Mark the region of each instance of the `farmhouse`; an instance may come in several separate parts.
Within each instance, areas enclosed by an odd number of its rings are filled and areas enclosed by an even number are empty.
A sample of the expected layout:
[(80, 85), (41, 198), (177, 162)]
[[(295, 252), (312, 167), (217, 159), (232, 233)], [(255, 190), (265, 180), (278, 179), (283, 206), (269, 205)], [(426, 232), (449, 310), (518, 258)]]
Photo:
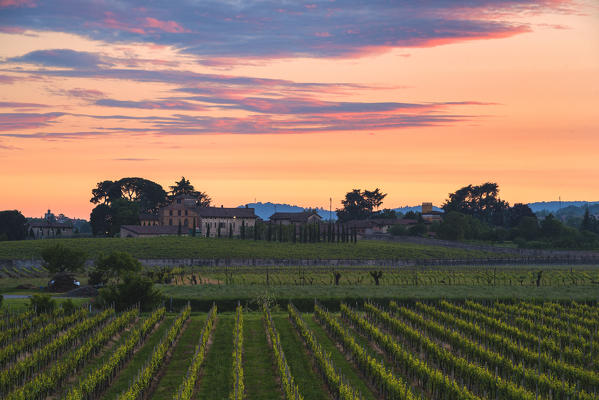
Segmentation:
[(247, 228), (254, 227), (257, 217), (252, 208), (199, 207), (194, 197), (186, 195), (181, 195), (174, 198), (170, 204), (160, 208), (156, 214), (140, 214), (140, 226), (126, 225), (121, 228), (121, 237), (177, 235), (177, 234), (186, 235), (192, 234), (194, 229), (197, 236), (224, 237), (229, 235), (238, 236)]
[(294, 224), (304, 224), (319, 223), (322, 218), (318, 215), (316, 211), (304, 211), (302, 212), (279, 212), (275, 213), (270, 217), (270, 221), (277, 224), (287, 225)]
[(41, 221), (35, 221), (28, 223), (30, 232), (33, 232), (33, 237), (37, 239), (47, 238), (66, 237), (71, 237), (73, 234), (73, 225), (69, 223), (62, 223), (53, 221), (43, 220)]
[(356, 220), (350, 221), (344, 224), (348, 227), (355, 230), (359, 235), (368, 235), (376, 233), (387, 233), (388, 229), (394, 225), (404, 225), (407, 227), (417, 224), (419, 222), (414, 219), (378, 218), (380, 219)]

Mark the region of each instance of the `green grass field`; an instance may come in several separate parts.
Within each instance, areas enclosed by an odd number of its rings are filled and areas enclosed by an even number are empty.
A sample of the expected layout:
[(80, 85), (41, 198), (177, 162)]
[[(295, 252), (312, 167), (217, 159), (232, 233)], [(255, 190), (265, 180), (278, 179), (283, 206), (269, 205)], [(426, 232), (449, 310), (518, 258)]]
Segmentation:
[(91, 260), (100, 254), (115, 251), (126, 251), (138, 258), (175, 259), (186, 258), (217, 259), (237, 258), (246, 259), (278, 259), (282, 260), (295, 259), (462, 259), (494, 257), (501, 257), (501, 253), (456, 249), (446, 247), (376, 241), (360, 241), (356, 244), (346, 243), (315, 243), (300, 244), (247, 240), (183, 237), (155, 237), (151, 238), (100, 238), (58, 239), (0, 242), (0, 259), (39, 259), (41, 250), (46, 247), (58, 243), (84, 251)]

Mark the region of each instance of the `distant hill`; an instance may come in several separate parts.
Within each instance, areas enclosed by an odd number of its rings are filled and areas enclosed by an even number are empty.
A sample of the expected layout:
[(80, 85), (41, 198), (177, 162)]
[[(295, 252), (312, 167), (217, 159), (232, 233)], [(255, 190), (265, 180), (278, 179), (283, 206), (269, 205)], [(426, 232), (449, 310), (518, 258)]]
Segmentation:
[[(300, 212), (304, 211), (304, 207), (293, 205), (278, 203), (267, 202), (267, 203), (258, 202), (256, 203), (248, 203), (247, 207), (255, 209), (255, 214), (264, 220), (268, 220), (270, 216), (277, 212)], [(323, 220), (329, 220), (329, 211), (322, 208), (316, 208), (317, 212)], [(331, 214), (331, 219), (336, 220), (337, 218), (334, 209)], [(240, 208), (244, 208), (245, 204), (237, 207)]]
[(528, 203), (528, 204), (532, 211), (536, 213), (539, 212), (546, 211), (549, 213), (556, 213), (558, 210), (570, 207), (574, 207), (583, 208), (589, 205), (589, 206), (599, 204), (599, 202), (595, 201), (587, 202), (589, 201), (550, 201), (548, 202), (538, 202)]
[[(534, 202), (528, 204), (532, 211), (544, 215), (551, 213), (562, 216), (572, 215), (577, 216), (583, 216), (587, 204), (592, 214), (599, 214), (599, 201), (592, 202), (582, 201), (550, 201), (548, 202)], [(304, 207), (282, 203), (261, 202), (255, 203), (248, 203), (247, 207), (254, 208), (257, 215), (264, 220), (268, 220), (270, 216), (276, 212), (300, 212), (304, 210)], [(421, 212), (422, 208), (419, 204), (418, 206), (406, 206), (393, 208), (394, 211), (404, 214), (411, 211), (416, 212)], [(317, 208), (317, 212), (323, 220), (329, 220), (329, 210), (321, 208)], [(334, 209), (331, 214), (332, 220), (338, 220)], [(444, 211), (440, 208), (433, 205), (433, 210), (440, 211)], [(242, 209), (246, 205), (242, 205), (237, 207)]]
[[(270, 216), (276, 212), (300, 212), (304, 210), (303, 207), (281, 203), (266, 202), (266, 203), (259, 202), (255, 203), (247, 203), (248, 208), (254, 208), (257, 215), (264, 220), (268, 220)], [(397, 212), (404, 214), (410, 211), (421, 212), (421, 206), (406, 206), (393, 209)], [(322, 208), (317, 208), (317, 212), (323, 220), (329, 220), (329, 211)], [(331, 220), (338, 220), (334, 209), (331, 214)], [(442, 209), (434, 206), (433, 209), (437, 211), (442, 211)], [(246, 206), (242, 205), (237, 208), (242, 208)]]

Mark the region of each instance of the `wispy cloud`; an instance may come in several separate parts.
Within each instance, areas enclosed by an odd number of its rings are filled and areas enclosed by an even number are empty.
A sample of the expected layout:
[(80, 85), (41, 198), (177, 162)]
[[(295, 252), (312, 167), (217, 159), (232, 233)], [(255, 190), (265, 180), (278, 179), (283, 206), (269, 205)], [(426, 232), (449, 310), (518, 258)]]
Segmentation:
[(0, 131), (8, 131), (30, 129), (38, 128), (48, 126), (58, 118), (66, 114), (57, 112), (56, 112), (50, 113), (0, 113)]
[(6, 8), (0, 18), (0, 26), (18, 27), (22, 29), (63, 31), (110, 42), (144, 42), (173, 46), (184, 52), (205, 58), (207, 63), (216, 60), (263, 59), (300, 56), (346, 58), (357, 57), (398, 47), (426, 47), (462, 41), (507, 37), (529, 31), (529, 26), (515, 21), (523, 15), (551, 10), (568, 11), (569, 0), (484, 0), (473, 2), (469, 0), (413, 2), (364, 1), (350, 0), (339, 4), (325, 0), (310, 3), (296, 2), (282, 3), (274, 0), (238, 2), (210, 0), (199, 2), (179, 2), (176, 7), (158, 2), (143, 4), (126, 0), (117, 0), (109, 2), (73, 2), (69, 0), (40, 0), (35, 2), (35, 7), (18, 7), (32, 2), (1, 0)]
[(78, 68), (87, 68), (105, 65), (110, 65), (102, 57), (94, 53), (78, 51), (67, 49), (53, 49), (51, 50), (39, 50), (30, 52), (22, 56), (10, 58), (6, 61), (14, 63), (24, 63), (55, 67)]

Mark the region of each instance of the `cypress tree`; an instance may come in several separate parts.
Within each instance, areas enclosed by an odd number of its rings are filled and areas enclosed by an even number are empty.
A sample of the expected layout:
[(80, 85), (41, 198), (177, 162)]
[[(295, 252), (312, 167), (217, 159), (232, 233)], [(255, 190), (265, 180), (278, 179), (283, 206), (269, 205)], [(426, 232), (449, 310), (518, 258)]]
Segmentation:
[(206, 237), (210, 237), (210, 223), (206, 223)]
[(230, 222), (229, 227), (229, 234), (228, 236), (230, 240), (233, 236), (233, 226)]
[(321, 236), (320, 223), (318, 223), (316, 227), (317, 231), (317, 241), (320, 242), (321, 240)]
[(181, 236), (182, 232), (182, 229), (181, 222), (179, 219), (178, 228), (177, 235), (180, 236)]
[(272, 225), (269, 221), (268, 225), (267, 234), (267, 241), (271, 241), (272, 227)]
[(279, 229), (278, 236), (279, 242), (282, 242), (283, 240), (283, 232), (282, 221), (280, 221), (279, 224)]
[(253, 232), (254, 240), (258, 240), (259, 236), (258, 227), (258, 222), (256, 221), (253, 228)]
[(193, 218), (193, 225), (192, 236), (195, 237), (196, 235), (196, 220), (197, 219)]
[(217, 237), (220, 238), (221, 236), (221, 224), (219, 221), (218, 226), (217, 233)]
[(297, 238), (296, 237), (296, 225), (294, 222), (292, 225), (292, 242), (295, 243), (296, 243)]
[(242, 220), (241, 231), (241, 239), (245, 239), (245, 222), (246, 221)]

